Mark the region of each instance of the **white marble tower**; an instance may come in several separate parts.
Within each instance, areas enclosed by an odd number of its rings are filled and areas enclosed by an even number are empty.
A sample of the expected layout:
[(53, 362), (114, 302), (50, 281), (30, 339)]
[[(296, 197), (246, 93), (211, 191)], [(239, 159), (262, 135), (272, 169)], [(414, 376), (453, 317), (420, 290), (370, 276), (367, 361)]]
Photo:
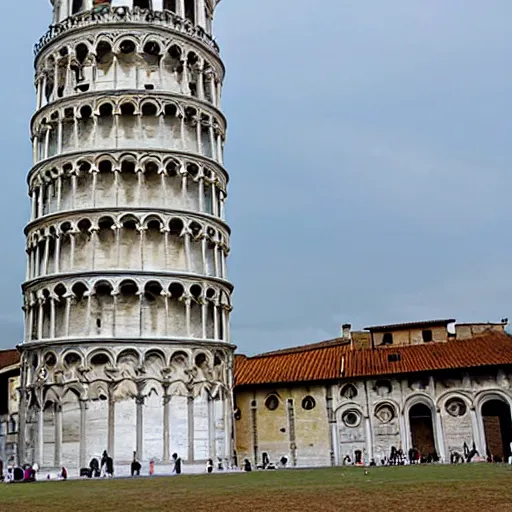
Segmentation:
[(23, 342), (20, 423), (20, 459), (51, 469), (65, 464), (70, 469), (84, 467), (106, 449), (120, 469), (130, 463), (135, 451), (139, 460), (166, 464), (175, 452), (189, 465), (211, 458), (232, 458), (232, 384), (233, 350), (229, 328), (232, 289), (226, 270), (230, 231), (223, 217), (228, 177), (222, 163), (226, 121), (219, 108), (224, 68), (211, 33), (216, 0), (53, 0), (54, 22), (35, 48), (35, 83), (38, 103), (31, 124), (34, 165), (27, 178), (32, 207), (30, 221), (26, 228), (28, 264), (24, 286), (25, 337)]

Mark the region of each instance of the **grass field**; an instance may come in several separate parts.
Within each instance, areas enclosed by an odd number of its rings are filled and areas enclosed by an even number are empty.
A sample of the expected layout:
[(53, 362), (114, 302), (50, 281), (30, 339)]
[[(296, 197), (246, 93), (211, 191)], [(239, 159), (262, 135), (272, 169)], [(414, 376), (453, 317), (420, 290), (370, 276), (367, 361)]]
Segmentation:
[(394, 511), (435, 512), (512, 511), (512, 471), (510, 467), (484, 464), (454, 466), (422, 466), (390, 468), (370, 468), (368, 476), (359, 468), (345, 468), (203, 475), (91, 481), (43, 482), (34, 484), (0, 485), (0, 511), (67, 511), (132, 511), (239, 512), (351, 511), (366, 512)]

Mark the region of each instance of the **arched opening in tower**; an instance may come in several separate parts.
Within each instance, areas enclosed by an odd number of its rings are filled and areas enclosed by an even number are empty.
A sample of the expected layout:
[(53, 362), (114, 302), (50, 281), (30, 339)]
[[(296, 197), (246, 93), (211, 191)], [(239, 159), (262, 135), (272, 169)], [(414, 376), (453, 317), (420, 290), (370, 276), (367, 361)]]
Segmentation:
[(492, 399), (484, 403), (482, 407), (482, 413), (487, 451), (486, 456), (497, 462), (507, 461), (511, 453), (510, 446), (512, 439), (512, 427), (510, 407), (503, 400), (497, 399)]
[(164, 0), (163, 7), (164, 10), (173, 11), (171, 12), (176, 12), (176, 0)]
[(152, 8), (151, 4), (151, 0), (134, 0), (134, 5), (133, 3), (134, 8), (137, 7), (141, 9), (150, 9)]
[(185, 18), (189, 20), (194, 24), (196, 23), (195, 8), (195, 0), (185, 0)]
[(83, 9), (83, 0), (73, 0), (72, 7), (72, 14), (74, 15), (82, 11)]

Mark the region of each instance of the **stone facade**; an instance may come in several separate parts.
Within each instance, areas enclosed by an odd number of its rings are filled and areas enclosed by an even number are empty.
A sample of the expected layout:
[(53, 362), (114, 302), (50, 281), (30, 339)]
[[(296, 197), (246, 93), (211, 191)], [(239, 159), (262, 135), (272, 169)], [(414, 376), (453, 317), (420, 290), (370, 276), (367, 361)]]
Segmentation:
[[(430, 342), (419, 354), (416, 347), (403, 347), (399, 341), (413, 336), (402, 327), (393, 331), (398, 348), (359, 349), (346, 339), (256, 356), (245, 361), (238, 359), (235, 426), (238, 461), (246, 458), (260, 465), (265, 452), (275, 464), (285, 455), (292, 466), (317, 466), (340, 465), (349, 460), (369, 463), (373, 459), (377, 464), (390, 457), (392, 446), (407, 453), (414, 447), (424, 455), (436, 454), (441, 461), (449, 462), (452, 454), (464, 454), (464, 444), (471, 450), (474, 446), (481, 457), (494, 456), (506, 460), (510, 456), (512, 395), (512, 339), (503, 333), (503, 323), (475, 329), (475, 339), (467, 336), (466, 326), (461, 330), (462, 338), (450, 340), (447, 331), (443, 339)], [(386, 374), (386, 370), (372, 370), (383, 357), (387, 358), (384, 365), (391, 369), (395, 357), (412, 369), (394, 375)], [(487, 365), (483, 355), (494, 342), (498, 343), (495, 360), (503, 360), (501, 365)], [(322, 365), (331, 366), (334, 350), (339, 350), (338, 379), (322, 370)], [(464, 369), (462, 357), (475, 346), (475, 367)], [(434, 356), (448, 361), (430, 369), (425, 356), (429, 351)], [(290, 382), (278, 384), (269, 382), (281, 378), (288, 380), (288, 372), (293, 373), (293, 365), (297, 366), (296, 376)], [(445, 352), (438, 352), (438, 346), (454, 350), (450, 361)], [(317, 367), (313, 370), (300, 370), (310, 365)], [(368, 371), (363, 368), (363, 361), (369, 362)], [(456, 366), (442, 369), (443, 364)], [(311, 377), (300, 377), (302, 371)], [(456, 368), (458, 358), (462, 367)], [(363, 376), (372, 371), (374, 375)]]
[(232, 379), (233, 355), (229, 327), (232, 286), (227, 276), (230, 231), (225, 219), (228, 175), (222, 164), (226, 121), (219, 108), (224, 69), (210, 32), (215, 3), (210, 0), (116, 0), (98, 3), (94, 0), (54, 0), (54, 25), (35, 48), (35, 78), (37, 109), (31, 121), (34, 166), (27, 175), (32, 214), (27, 229), (27, 273), (24, 285), (25, 337), (22, 346), (20, 424), (20, 459), (51, 468), (64, 464), (71, 469), (85, 466), (106, 449), (118, 465), (130, 464), (135, 451), (139, 460), (166, 464), (175, 451), (189, 464), (212, 458), (232, 460)]

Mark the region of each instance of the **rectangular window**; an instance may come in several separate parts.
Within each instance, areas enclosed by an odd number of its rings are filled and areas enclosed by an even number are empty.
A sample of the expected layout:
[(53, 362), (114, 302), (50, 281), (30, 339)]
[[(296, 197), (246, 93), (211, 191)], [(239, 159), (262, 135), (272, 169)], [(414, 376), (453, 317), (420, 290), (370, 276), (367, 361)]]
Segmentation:
[(428, 330), (423, 330), (422, 333), (423, 342), (432, 342), (433, 340), (432, 332), (429, 328)]

